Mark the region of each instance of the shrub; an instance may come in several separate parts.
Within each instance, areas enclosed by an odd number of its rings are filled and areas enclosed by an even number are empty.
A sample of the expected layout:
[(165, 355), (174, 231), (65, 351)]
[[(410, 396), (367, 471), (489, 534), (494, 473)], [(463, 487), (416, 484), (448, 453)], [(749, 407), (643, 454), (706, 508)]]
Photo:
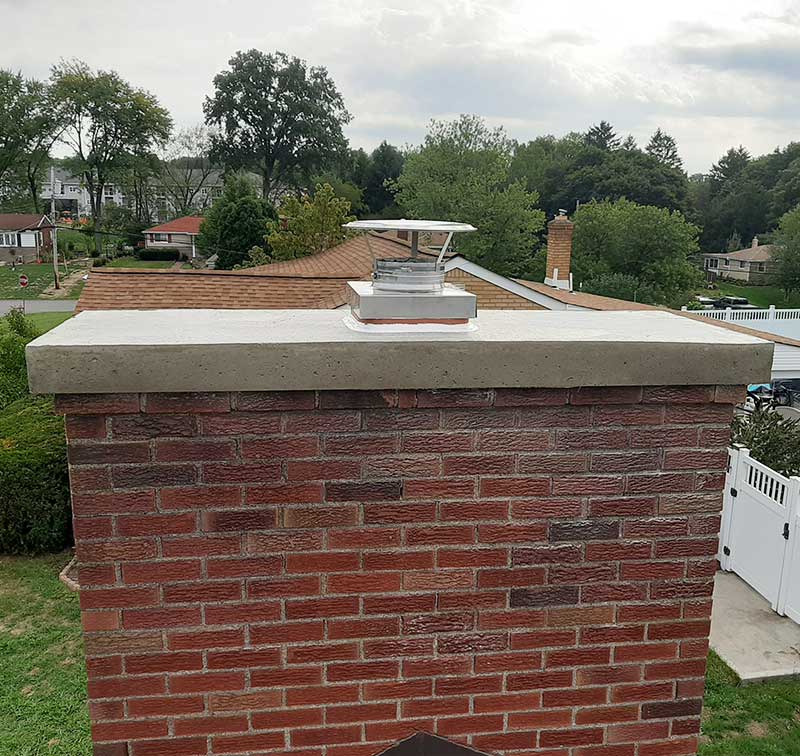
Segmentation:
[(107, 257), (103, 256), (93, 258), (92, 263), (92, 267), (102, 267), (107, 265), (109, 261)]
[(762, 408), (757, 409), (748, 416), (738, 416), (734, 419), (732, 429), (732, 442), (747, 447), (753, 458), (785, 476), (800, 475), (800, 421), (793, 419), (786, 419), (773, 410)]
[(182, 253), (177, 248), (161, 247), (156, 248), (152, 247), (145, 247), (139, 249), (137, 254), (140, 260), (147, 261), (177, 261), (181, 259)]
[(61, 550), (71, 543), (71, 520), (66, 448), (62, 418), (54, 415), (51, 399), (25, 396), (0, 411), (0, 553), (31, 554)]
[(38, 335), (37, 330), (20, 309), (12, 309), (0, 320), (0, 409), (28, 393), (27, 374), (25, 358), (25, 347), (27, 343)]

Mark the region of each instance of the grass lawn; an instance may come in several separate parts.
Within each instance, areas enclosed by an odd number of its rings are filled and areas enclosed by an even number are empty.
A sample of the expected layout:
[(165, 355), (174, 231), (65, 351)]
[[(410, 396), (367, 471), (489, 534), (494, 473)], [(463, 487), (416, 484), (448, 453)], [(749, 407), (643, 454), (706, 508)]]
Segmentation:
[(739, 687), (737, 677), (713, 652), (710, 659), (703, 725), (704, 743), (699, 752), (701, 756), (800, 756), (800, 681), (796, 681)]
[(718, 287), (722, 295), (747, 297), (752, 305), (765, 308), (774, 305), (779, 308), (800, 308), (800, 293), (793, 293), (785, 299), (783, 290), (778, 287), (770, 286), (741, 286), (726, 282), (718, 282)]
[(69, 592), (58, 580), (57, 574), (70, 557), (65, 554), (37, 559), (0, 558), (0, 754), (18, 756), (88, 756), (91, 750), (85, 688), (86, 683), (77, 594)]
[[(69, 559), (68, 554), (32, 559), (0, 557), (0, 754), (18, 756), (87, 756), (91, 753), (78, 601), (57, 579), (58, 572)], [(704, 718), (704, 733), (700, 756), (800, 756), (800, 681), (739, 687), (737, 677), (712, 653)]]
[[(14, 271), (10, 265), (0, 267), (0, 299), (35, 299), (49, 286), (53, 283), (53, 268), (51, 263), (38, 264), (17, 265)], [(29, 282), (27, 288), (19, 287), (19, 277), (23, 274), (27, 275)]]
[(48, 312), (44, 313), (34, 313), (26, 316), (32, 322), (40, 333), (45, 333), (66, 320), (72, 317), (73, 313), (69, 312)]
[(136, 257), (127, 256), (116, 258), (110, 261), (106, 267), (123, 268), (168, 268), (174, 266), (174, 261), (152, 261), (140, 260)]

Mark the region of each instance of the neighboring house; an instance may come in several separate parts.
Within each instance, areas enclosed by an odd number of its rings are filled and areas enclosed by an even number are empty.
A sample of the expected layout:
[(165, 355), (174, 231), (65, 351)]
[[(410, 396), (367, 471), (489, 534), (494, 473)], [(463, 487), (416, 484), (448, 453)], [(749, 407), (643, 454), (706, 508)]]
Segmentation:
[(174, 248), (187, 258), (192, 259), (197, 257), (196, 244), (196, 238), (199, 233), (204, 218), (199, 216), (184, 216), (148, 229), (143, 232), (146, 248)]
[[(374, 233), (368, 233), (350, 239), (324, 252), (299, 259), (235, 271), (189, 270), (129, 270), (101, 268), (93, 269), (79, 300), (77, 310), (189, 308), (240, 309), (312, 309), (345, 307), (348, 302), (347, 280), (370, 280), (375, 258), (410, 257), (410, 244), (404, 240)], [(446, 281), (476, 294), (479, 309), (592, 310), (621, 311), (666, 309), (629, 301), (572, 291), (570, 268), (573, 225), (567, 218), (559, 218), (548, 224), (547, 283), (508, 279), (454, 253), (445, 259)], [(800, 377), (800, 341), (742, 327), (735, 324), (703, 319), (706, 324), (756, 336), (775, 343), (773, 377)], [(421, 248), (420, 253), (429, 258), (436, 255)], [(689, 312), (678, 312), (685, 317), (701, 318)]]
[[(55, 207), (57, 214), (77, 218), (91, 215), (91, 205), (89, 193), (82, 178), (71, 174), (60, 166), (55, 166), (54, 171), (54, 192), (51, 191), (51, 182), (48, 174), (40, 189), (40, 197), (49, 204), (51, 197), (55, 197)], [(201, 212), (210, 207), (214, 200), (222, 195), (224, 187), (224, 172), (219, 169), (214, 169), (209, 172), (196, 170), (180, 175), (180, 179), (196, 189), (193, 201), (196, 211)], [(153, 178), (149, 184), (154, 218), (159, 221), (164, 221), (174, 217), (179, 212), (171, 198), (181, 191), (175, 189), (169, 190), (169, 176)], [(127, 195), (125, 187), (118, 183), (109, 183), (104, 188), (101, 205), (114, 205), (133, 208), (133, 197)], [(260, 180), (254, 180), (253, 185), (260, 191)]]
[(52, 225), (49, 218), (42, 214), (0, 214), (0, 262), (13, 262), (21, 257), (24, 262), (36, 261), (43, 250), (51, 248), (51, 229)]
[(774, 245), (759, 245), (758, 237), (754, 237), (752, 247), (732, 252), (724, 253), (703, 253), (703, 269), (712, 279), (716, 277), (741, 281), (751, 283), (768, 283), (772, 272), (772, 256), (775, 249)]

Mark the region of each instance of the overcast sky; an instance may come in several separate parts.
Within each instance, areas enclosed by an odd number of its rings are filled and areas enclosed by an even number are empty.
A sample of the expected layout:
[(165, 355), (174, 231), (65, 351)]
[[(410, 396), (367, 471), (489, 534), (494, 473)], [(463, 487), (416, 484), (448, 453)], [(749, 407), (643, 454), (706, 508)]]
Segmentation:
[(567, 4), (526, 0), (197, 0), (0, 0), (0, 25), (4, 30), (0, 66), (43, 78), (57, 59), (79, 57), (94, 67), (115, 69), (132, 83), (152, 91), (171, 112), (178, 125), (192, 125), (202, 120), (202, 100), (210, 92), (212, 79), (235, 51), (244, 49), (279, 50), (328, 68), (354, 117), (347, 132), (353, 146), (374, 147), (384, 138), (398, 145), (420, 142), (430, 118), (447, 118), (463, 112), (482, 114), (491, 124), (503, 124), (511, 136), (524, 141), (541, 134), (582, 131), (601, 119), (610, 120), (621, 135), (631, 133), (643, 144), (658, 126), (675, 136), (689, 172), (704, 171), (730, 146), (741, 144), (757, 155), (800, 137), (800, 0), (670, 0), (666, 2), (573, 0)]

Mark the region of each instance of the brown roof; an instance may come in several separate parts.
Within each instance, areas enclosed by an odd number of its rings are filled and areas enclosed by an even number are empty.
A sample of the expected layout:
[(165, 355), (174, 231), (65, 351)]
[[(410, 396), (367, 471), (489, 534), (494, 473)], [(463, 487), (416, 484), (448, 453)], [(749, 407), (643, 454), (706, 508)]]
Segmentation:
[(145, 230), (143, 233), (183, 233), (196, 235), (199, 234), (200, 228), (204, 218), (199, 216), (187, 216), (178, 218)]
[[(256, 267), (248, 270), (263, 275), (290, 275), (304, 277), (343, 277), (351, 280), (368, 278), (372, 272), (375, 258), (410, 257), (410, 244), (405, 241), (372, 233), (368, 233), (352, 237), (334, 247), (320, 253), (301, 258)], [(423, 254), (432, 254), (422, 249)]]
[(46, 215), (40, 214), (16, 214), (11, 213), (7, 214), (0, 214), (0, 229), (11, 231), (20, 231), (39, 227), (44, 224), (49, 226), (49, 221)]
[(170, 269), (127, 269), (100, 268), (92, 270), (78, 302), (76, 310), (148, 309), (330, 309), (343, 305), (346, 300), (346, 278), (332, 278), (270, 277), (243, 271), (185, 271)]
[(597, 295), (580, 292), (568, 291), (560, 289), (538, 282), (516, 279), (518, 283), (543, 295), (560, 302), (590, 309), (611, 311), (616, 310), (621, 311), (654, 309), (649, 305)]
[(723, 259), (731, 259), (737, 261), (764, 262), (771, 260), (776, 246), (766, 244), (727, 253), (705, 253), (704, 257), (711, 257)]

